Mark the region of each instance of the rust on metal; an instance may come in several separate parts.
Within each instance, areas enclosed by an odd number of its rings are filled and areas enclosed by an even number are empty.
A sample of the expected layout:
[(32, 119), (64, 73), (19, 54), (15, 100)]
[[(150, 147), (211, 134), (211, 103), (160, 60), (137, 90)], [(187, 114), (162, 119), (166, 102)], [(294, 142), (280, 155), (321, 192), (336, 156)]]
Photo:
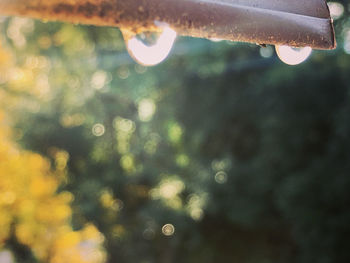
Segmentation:
[(336, 45), (332, 20), (325, 0), (208, 0), (0, 0), (0, 14), (9, 15), (26, 16), (51, 21), (60, 21), (101, 26), (115, 26), (120, 28), (125, 32), (138, 33), (144, 31), (157, 31), (156, 21), (166, 23), (179, 34), (196, 37), (207, 38), (214, 38), (262, 44), (285, 45), (301, 47), (307, 46), (317, 49), (333, 49)]

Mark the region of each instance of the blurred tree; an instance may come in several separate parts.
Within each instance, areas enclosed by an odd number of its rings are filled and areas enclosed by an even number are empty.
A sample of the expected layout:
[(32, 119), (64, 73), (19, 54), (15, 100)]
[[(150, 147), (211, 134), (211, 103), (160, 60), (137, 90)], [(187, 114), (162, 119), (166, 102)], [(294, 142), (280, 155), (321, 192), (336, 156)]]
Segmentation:
[(93, 225), (86, 225), (81, 231), (74, 231), (69, 223), (71, 212), (70, 204), (73, 199), (73, 195), (65, 191), (56, 193), (60, 178), (65, 177), (65, 172), (68, 156), (66, 152), (57, 150), (53, 152), (56, 164), (56, 170), (52, 172), (48, 161), (36, 154), (20, 150), (8, 139), (9, 132), (4, 123), (3, 117), (1, 117), (0, 142), (0, 187), (1, 191), (0, 204), (0, 249), (4, 247), (15, 253), (15, 257), (18, 262), (34, 262), (38, 259), (44, 262), (78, 262), (93, 263), (104, 262), (104, 253), (100, 247), (103, 241), (103, 237)]
[[(81, 230), (73, 230), (70, 221), (72, 212), (70, 205), (74, 198), (70, 192), (57, 190), (66, 179), (67, 173), (66, 167), (70, 155), (65, 151), (54, 148), (50, 149), (50, 156), (54, 164), (55, 170), (50, 169), (50, 161), (35, 153), (21, 150), (10, 138), (20, 136), (17, 131), (12, 133), (2, 109), (0, 115), (0, 227), (0, 250), (7, 249), (14, 253), (15, 262), (37, 262), (37, 261), (54, 263), (65, 262), (90, 263), (98, 263), (106, 261), (102, 245), (104, 238), (94, 225), (86, 224), (80, 227)], [(0, 68), (2, 78), (8, 76), (7, 86), (1, 90), (0, 99), (7, 102), (6, 107), (11, 107), (11, 103), (18, 102), (18, 90), (22, 95), (27, 91), (21, 90), (23, 83), (32, 84), (34, 73), (24, 68), (17, 68), (13, 63), (13, 56), (6, 50), (2, 48), (0, 52)], [(38, 96), (37, 91), (28, 91), (28, 93)]]

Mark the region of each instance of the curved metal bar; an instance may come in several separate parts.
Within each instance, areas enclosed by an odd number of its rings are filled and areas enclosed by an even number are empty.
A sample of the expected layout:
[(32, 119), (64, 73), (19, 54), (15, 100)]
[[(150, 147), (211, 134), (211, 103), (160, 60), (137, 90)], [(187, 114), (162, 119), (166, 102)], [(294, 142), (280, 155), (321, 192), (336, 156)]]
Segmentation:
[(307, 46), (317, 49), (332, 49), (336, 46), (332, 21), (325, 0), (300, 0), (296, 1), (286, 0), (49, 0), (0, 0), (0, 14), (26, 16), (47, 20), (55, 20), (102, 26), (116, 26), (121, 28), (124, 32), (128, 31), (134, 33), (157, 30), (156, 21), (164, 22), (170, 25), (178, 34), (206, 38), (215, 38), (252, 43), (295, 46)]

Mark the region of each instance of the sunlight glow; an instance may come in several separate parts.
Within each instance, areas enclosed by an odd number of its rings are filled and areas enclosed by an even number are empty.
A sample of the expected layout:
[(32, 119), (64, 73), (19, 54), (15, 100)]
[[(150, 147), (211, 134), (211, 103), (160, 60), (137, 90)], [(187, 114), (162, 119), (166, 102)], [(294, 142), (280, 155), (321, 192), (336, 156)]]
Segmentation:
[(155, 45), (150, 46), (146, 45), (140, 40), (135, 36), (127, 41), (127, 48), (129, 53), (135, 60), (137, 62), (142, 65), (147, 66), (152, 66), (156, 65), (160, 63), (167, 57), (171, 50), (176, 38), (176, 32), (169, 27), (164, 27), (163, 31), (159, 37)]
[(282, 60), (281, 61), (285, 63), (285, 64), (292, 65), (297, 65), (307, 60), (307, 58), (311, 55), (312, 51), (311, 47), (297, 48), (286, 46), (275, 46), (278, 57)]

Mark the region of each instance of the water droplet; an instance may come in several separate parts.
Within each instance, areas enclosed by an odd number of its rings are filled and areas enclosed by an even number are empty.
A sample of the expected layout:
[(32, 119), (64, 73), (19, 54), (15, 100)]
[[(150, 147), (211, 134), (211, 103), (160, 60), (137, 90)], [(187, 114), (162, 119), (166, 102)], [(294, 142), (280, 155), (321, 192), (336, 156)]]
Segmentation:
[(147, 45), (141, 40), (135, 36), (129, 39), (124, 36), (126, 43), (127, 49), (131, 57), (137, 62), (142, 65), (147, 66), (152, 66), (156, 65), (160, 63), (167, 57), (170, 52), (175, 41), (177, 35), (175, 31), (168, 26), (162, 24), (161, 26), (163, 30), (159, 37), (154, 45)]
[(260, 50), (260, 55), (264, 58), (268, 58), (272, 57), (274, 52), (272, 47), (268, 46), (264, 47), (261, 47)]
[(213, 42), (220, 42), (224, 40), (225, 39), (215, 38), (210, 38), (209, 40)]
[(289, 65), (297, 65), (307, 60), (307, 58), (311, 55), (312, 51), (311, 47), (297, 48), (286, 46), (275, 46), (278, 57), (282, 60), (281, 61)]

